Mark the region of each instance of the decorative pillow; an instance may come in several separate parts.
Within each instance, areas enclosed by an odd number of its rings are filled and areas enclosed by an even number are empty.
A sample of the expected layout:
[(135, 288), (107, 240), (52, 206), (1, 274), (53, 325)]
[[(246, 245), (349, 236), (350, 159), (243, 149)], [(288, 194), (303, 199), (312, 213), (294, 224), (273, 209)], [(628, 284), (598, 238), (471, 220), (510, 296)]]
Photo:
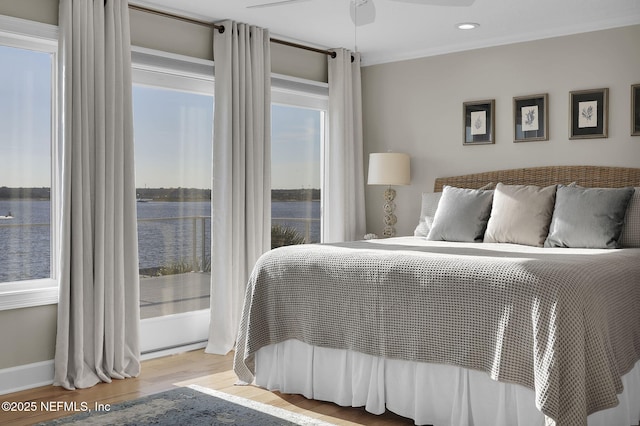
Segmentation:
[(468, 242), (482, 241), (491, 210), (493, 190), (479, 190), (467, 189), (445, 186), (435, 214), (432, 227), (427, 237), (428, 240), (438, 240)]
[(491, 213), (484, 238), (484, 242), (512, 243), (542, 247), (547, 236), (554, 208), (556, 185), (549, 186), (544, 188), (531, 185), (506, 185), (498, 183), (494, 193)]
[(548, 236), (545, 242), (545, 247), (602, 248), (616, 248), (620, 247), (619, 241), (628, 204), (634, 192), (634, 187), (620, 188), (598, 188), (568, 187), (560, 185), (557, 190), (554, 212)]
[(428, 237), (427, 236), (432, 226), (434, 217), (442, 194), (442, 192), (438, 192), (434, 193), (422, 193), (421, 213), (419, 223), (414, 232), (414, 236)]
[(626, 248), (640, 248), (640, 187), (636, 187), (628, 206), (625, 218), (625, 224), (624, 224), (619, 242), (621, 247)]
[[(414, 231), (414, 236), (427, 237), (430, 230), (433, 224), (433, 220), (435, 215), (442, 192), (437, 192), (435, 193), (422, 193), (421, 208), (421, 212), (419, 222)], [(495, 186), (493, 181), (478, 189), (494, 189)]]

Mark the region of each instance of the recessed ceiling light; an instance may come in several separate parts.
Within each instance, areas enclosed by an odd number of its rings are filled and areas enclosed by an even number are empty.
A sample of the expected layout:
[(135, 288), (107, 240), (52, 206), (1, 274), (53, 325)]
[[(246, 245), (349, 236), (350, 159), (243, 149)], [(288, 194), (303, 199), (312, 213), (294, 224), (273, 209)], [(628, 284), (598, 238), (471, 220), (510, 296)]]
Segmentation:
[(462, 23), (456, 24), (456, 26), (457, 28), (463, 30), (469, 30), (474, 29), (480, 26), (478, 23), (464, 22), (466, 23)]

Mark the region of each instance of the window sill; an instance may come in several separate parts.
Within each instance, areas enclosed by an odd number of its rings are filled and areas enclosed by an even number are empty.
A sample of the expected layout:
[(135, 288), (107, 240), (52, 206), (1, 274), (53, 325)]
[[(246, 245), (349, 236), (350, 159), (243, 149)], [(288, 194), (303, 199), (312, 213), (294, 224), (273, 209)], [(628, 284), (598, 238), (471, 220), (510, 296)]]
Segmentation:
[(41, 280), (24, 281), (0, 284), (0, 311), (53, 304), (58, 304), (58, 286), (56, 280), (50, 279), (43, 279)]

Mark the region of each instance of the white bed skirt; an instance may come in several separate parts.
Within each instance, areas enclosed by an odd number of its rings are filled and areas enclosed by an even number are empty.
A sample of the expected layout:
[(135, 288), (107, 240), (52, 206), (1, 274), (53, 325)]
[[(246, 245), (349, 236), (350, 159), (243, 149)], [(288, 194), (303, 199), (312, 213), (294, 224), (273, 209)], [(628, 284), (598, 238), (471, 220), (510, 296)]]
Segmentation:
[[(256, 385), (285, 393), (301, 394), (310, 399), (334, 402), (342, 406), (364, 407), (370, 413), (381, 414), (386, 409), (414, 420), (418, 425), (451, 426), (489, 425), (502, 426), (545, 426), (546, 418), (535, 406), (534, 390), (515, 384), (502, 383), (490, 379), (486, 373), (454, 366), (385, 359), (351, 351), (314, 347), (293, 339), (285, 342), (260, 349), (256, 355)], [(623, 377), (624, 391), (619, 397), (619, 406), (592, 414), (588, 418), (588, 426), (636, 425), (640, 420), (640, 361), (632, 371)]]

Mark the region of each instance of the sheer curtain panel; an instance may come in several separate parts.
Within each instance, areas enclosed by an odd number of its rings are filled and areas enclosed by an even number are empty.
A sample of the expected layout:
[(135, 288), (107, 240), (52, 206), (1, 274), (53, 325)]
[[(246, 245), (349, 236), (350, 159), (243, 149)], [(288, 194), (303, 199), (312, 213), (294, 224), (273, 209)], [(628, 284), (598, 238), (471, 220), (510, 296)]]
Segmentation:
[(223, 24), (224, 32), (214, 30), (215, 94), (212, 201), (212, 263), (211, 318), (207, 353), (224, 354), (233, 349), (241, 316), (246, 286), (250, 272), (259, 256), (270, 248), (271, 210), (270, 202), (271, 180), (270, 158), (271, 154), (270, 43), (268, 30), (226, 20)]
[(336, 58), (328, 57), (329, 104), (328, 110), (329, 130), (329, 141), (325, 147), (323, 179), (323, 242), (329, 243), (362, 239), (366, 231), (364, 193), (362, 120), (360, 55), (345, 49), (336, 49)]
[(61, 186), (59, 268), (60, 279), (54, 384), (69, 389), (90, 387), (99, 382), (137, 376), (140, 370), (139, 353), (139, 288), (132, 110), (129, 12), (127, 0), (60, 0), (59, 25), (60, 130), (57, 175)]

